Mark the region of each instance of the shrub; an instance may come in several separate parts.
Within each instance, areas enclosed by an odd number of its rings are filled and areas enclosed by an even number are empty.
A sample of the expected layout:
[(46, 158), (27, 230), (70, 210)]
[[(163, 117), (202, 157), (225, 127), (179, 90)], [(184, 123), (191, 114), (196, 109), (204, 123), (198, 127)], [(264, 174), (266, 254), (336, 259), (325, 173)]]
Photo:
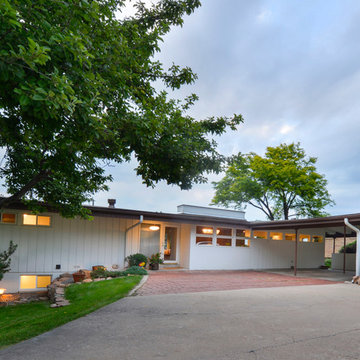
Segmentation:
[[(356, 253), (356, 241), (352, 242), (346, 245), (346, 253)], [(342, 247), (339, 251), (339, 253), (344, 253), (344, 247)]]
[(146, 275), (148, 274), (146, 270), (144, 268), (137, 266), (131, 266), (131, 267), (124, 271), (124, 273), (134, 275)]
[(10, 241), (9, 247), (7, 251), (6, 250), (0, 253), (0, 280), (2, 280), (3, 276), (5, 273), (10, 271), (11, 255), (16, 251), (17, 247), (18, 246), (12, 242), (14, 241)]
[(110, 277), (115, 278), (122, 277), (128, 275), (123, 271), (108, 271), (104, 269), (98, 269), (91, 272), (91, 277), (92, 279), (97, 278), (105, 278)]
[(145, 255), (138, 253), (137, 254), (133, 254), (128, 256), (126, 259), (128, 261), (129, 267), (138, 266), (139, 266), (140, 263), (144, 262), (146, 266), (147, 262), (147, 258)]
[(331, 268), (332, 260), (331, 258), (326, 258), (324, 264), (326, 266), (329, 268)]
[(161, 258), (161, 254), (159, 253), (158, 253), (151, 255), (151, 257), (149, 259), (149, 264), (161, 264), (163, 263), (163, 259)]

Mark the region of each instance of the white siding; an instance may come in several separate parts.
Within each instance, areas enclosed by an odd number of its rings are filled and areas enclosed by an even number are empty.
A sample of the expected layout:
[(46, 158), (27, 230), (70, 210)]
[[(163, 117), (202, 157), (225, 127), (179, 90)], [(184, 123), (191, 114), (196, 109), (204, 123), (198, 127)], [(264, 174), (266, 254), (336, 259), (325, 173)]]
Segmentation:
[[(233, 270), (289, 268), (294, 265), (294, 249), (295, 241), (279, 240), (251, 239), (249, 248), (244, 247), (198, 246), (195, 241), (196, 236), (195, 231), (196, 226), (193, 226), (191, 231), (190, 260), (189, 270)], [(324, 258), (324, 250), (325, 242), (320, 243), (306, 243), (298, 242), (298, 268), (316, 268), (323, 264)], [(308, 229), (300, 233), (314, 235), (325, 235), (321, 232)]]
[(181, 267), (185, 268), (189, 268), (190, 258), (190, 245), (191, 229), (191, 225), (186, 224), (182, 224), (180, 228), (180, 257), (179, 255), (180, 260), (179, 262)]
[[(51, 216), (51, 227), (28, 226), (20, 225), (22, 216), (18, 216), (18, 225), (0, 224), (0, 251), (6, 250), (11, 239), (19, 245), (11, 261), (11, 272), (5, 275), (1, 285), (11, 291), (18, 291), (18, 279), (21, 274), (50, 274), (54, 276), (66, 272), (74, 272), (81, 268), (90, 269), (94, 265), (103, 265), (107, 267), (117, 264), (121, 269), (124, 265), (124, 237), (126, 225), (131, 225), (137, 221), (106, 217), (96, 217), (91, 221), (80, 219), (65, 219), (56, 214), (46, 214)], [(62, 266), (60, 270), (54, 269), (58, 263)], [(134, 228), (135, 235), (129, 238), (135, 242), (136, 230)]]

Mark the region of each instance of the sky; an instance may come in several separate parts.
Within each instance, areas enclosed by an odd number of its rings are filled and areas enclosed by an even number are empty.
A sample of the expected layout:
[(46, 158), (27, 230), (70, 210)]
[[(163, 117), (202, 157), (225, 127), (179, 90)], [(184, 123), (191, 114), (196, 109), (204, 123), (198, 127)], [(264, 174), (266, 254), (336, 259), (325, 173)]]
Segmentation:
[[(360, 2), (356, 0), (291, 0), (204, 0), (202, 6), (193, 14), (185, 18), (183, 27), (175, 28), (166, 36), (157, 57), (168, 67), (173, 63), (183, 66), (190, 66), (198, 76), (196, 83), (185, 87), (176, 93), (175, 97), (184, 97), (195, 92), (200, 98), (189, 114), (198, 119), (214, 116), (242, 114), (245, 120), (236, 131), (229, 131), (221, 137), (217, 137), (218, 151), (224, 155), (253, 152), (263, 155), (267, 146), (276, 146), (282, 143), (300, 142), (307, 154), (318, 158), (317, 169), (328, 181), (328, 190), (337, 204), (325, 210), (332, 215), (360, 212), (360, 144), (359, 140), (360, 126), (360, 45), (358, 40), (360, 32)], [(211, 181), (219, 181), (224, 174), (209, 176), (208, 184), (194, 185), (190, 191), (182, 191), (177, 187), (159, 183), (154, 189), (146, 187), (135, 173), (136, 161), (108, 168), (114, 179), (108, 192), (97, 193), (94, 205), (107, 206), (107, 198), (117, 199), (116, 207), (154, 211), (176, 212), (176, 206), (182, 204), (209, 206), (214, 193)], [(247, 220), (266, 219), (261, 212), (248, 206), (245, 210)]]

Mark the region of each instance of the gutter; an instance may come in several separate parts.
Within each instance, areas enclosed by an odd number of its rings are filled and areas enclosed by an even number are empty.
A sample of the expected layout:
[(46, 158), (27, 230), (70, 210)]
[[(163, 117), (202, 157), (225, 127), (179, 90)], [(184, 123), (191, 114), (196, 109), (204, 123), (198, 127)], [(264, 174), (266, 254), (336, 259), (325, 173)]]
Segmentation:
[(126, 249), (127, 241), (127, 235), (129, 231), (142, 224), (143, 222), (143, 215), (140, 215), (139, 221), (131, 226), (125, 230), (125, 235), (124, 252), (124, 264), (125, 266), (126, 253), (127, 247)]
[[(356, 232), (357, 236), (356, 245), (357, 245), (356, 258), (356, 274), (354, 275), (359, 276), (360, 274), (360, 234), (360, 230), (356, 227), (353, 225), (349, 223), (348, 218), (344, 218), (344, 221), (345, 225), (352, 229), (352, 230)], [(345, 249), (344, 247), (344, 251), (345, 253)]]

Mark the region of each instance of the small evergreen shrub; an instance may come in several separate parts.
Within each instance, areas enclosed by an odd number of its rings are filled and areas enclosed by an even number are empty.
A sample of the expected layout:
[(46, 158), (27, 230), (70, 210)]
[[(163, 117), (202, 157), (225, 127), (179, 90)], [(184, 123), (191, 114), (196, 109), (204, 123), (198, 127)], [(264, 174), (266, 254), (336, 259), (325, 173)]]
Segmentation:
[(138, 254), (133, 254), (128, 256), (126, 259), (128, 261), (129, 267), (138, 266), (139, 266), (140, 263), (144, 262), (146, 266), (148, 260), (146, 256), (140, 253), (136, 253)]
[(91, 272), (91, 277), (92, 279), (99, 278), (105, 278), (109, 277), (116, 278), (126, 276), (128, 275), (123, 271), (108, 271), (104, 269), (98, 269)]
[(131, 267), (124, 271), (124, 273), (134, 275), (146, 275), (148, 274), (146, 270), (142, 267), (136, 266), (131, 266)]
[[(346, 253), (356, 253), (356, 241), (352, 242), (346, 245)], [(342, 247), (339, 251), (339, 253), (344, 253), (344, 247)]]
[(326, 258), (324, 263), (326, 267), (327, 266), (329, 268), (331, 268), (332, 260), (331, 258)]

